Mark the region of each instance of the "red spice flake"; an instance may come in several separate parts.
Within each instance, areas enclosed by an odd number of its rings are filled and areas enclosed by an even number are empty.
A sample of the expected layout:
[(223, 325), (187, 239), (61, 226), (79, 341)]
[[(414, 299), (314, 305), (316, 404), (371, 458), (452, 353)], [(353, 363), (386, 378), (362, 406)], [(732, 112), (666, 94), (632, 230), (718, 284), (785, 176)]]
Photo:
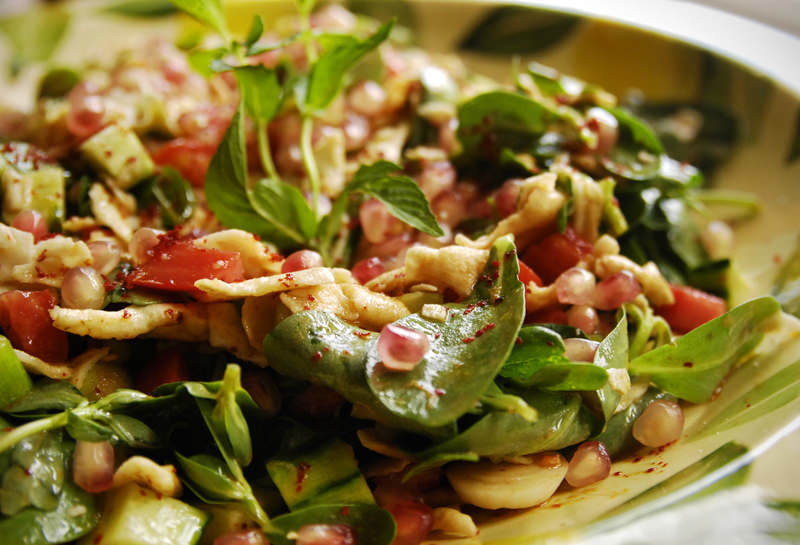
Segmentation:
[(782, 262), (782, 258), (779, 254), (775, 254), (772, 259), (775, 264), (779, 264)]
[(165, 316), (166, 316), (170, 318), (174, 317), (175, 313), (175, 310), (171, 308), (169, 308), (164, 311)]
[(122, 315), (123, 319), (127, 319), (130, 318), (131, 314), (130, 313), (127, 309), (125, 309)]
[(127, 164), (132, 164), (138, 161), (138, 159), (136, 156), (132, 156), (128, 158), (127, 158), (125, 162)]
[(499, 296), (494, 299), (493, 304), (494, 306), (501, 304), (504, 300), (505, 299), (501, 296)]
[(103, 151), (103, 153), (106, 158), (109, 158), (113, 156), (113, 154), (112, 150), (108, 149)]
[(103, 538), (103, 534), (98, 533), (94, 538), (93, 540), (93, 544), (96, 545), (100, 544)]
[(45, 249), (38, 255), (36, 260), (37, 262), (41, 262), (45, 260), (47, 257), (47, 249)]
[(620, 471), (618, 471), (611, 474), (614, 476), (621, 476), (624, 474)]
[(505, 253), (504, 258), (506, 260), (510, 259), (515, 256), (516, 256), (517, 253), (515, 249), (512, 249)]
[(13, 428), (11, 427), (7, 427), (2, 430), (6, 433), (7, 433), (13, 430)]
[(348, 356), (352, 355), (352, 352), (348, 350), (344, 350), (343, 353)]
[(363, 339), (365, 339), (369, 337), (370, 335), (370, 333), (365, 331), (353, 331), (353, 334)]
[(316, 301), (315, 297), (311, 294), (310, 293), (307, 297), (307, 299), (309, 302), (313, 302)]
[(486, 300), (481, 300), (475, 305), (480, 308), (481, 308), (485, 307), (488, 303)]
[(435, 395), (442, 397), (445, 393), (445, 390), (438, 388), (434, 390)]
[(559, 503), (557, 503), (550, 506), (550, 507), (554, 509), (560, 508), (563, 505)]
[(162, 500), (163, 498), (163, 494), (159, 492), (157, 492), (156, 495), (157, 500)]
[(439, 339), (441, 336), (441, 332), (437, 332), (434, 334), (434, 338), (436, 339)]
[(632, 461), (632, 463), (637, 463), (641, 461), (642, 461), (643, 457), (640, 456), (635, 458)]
[[(277, 253), (272, 253), (269, 255), (269, 259), (273, 262), (279, 262), (284, 260), (283, 256)], [(257, 238), (260, 240), (260, 237)], [(256, 236), (258, 235), (253, 235)]]
[(323, 357), (321, 352), (320, 351), (316, 351), (312, 357), (312, 361), (316, 362), (320, 360)]
[(692, 363), (694, 362), (684, 362), (683, 365), (683, 367), (690, 368), (692, 368), (694, 364)]
[(464, 344), (468, 344), (474, 341), (476, 339), (473, 337), (468, 337), (470, 336), (463, 338), (462, 341)]
[(653, 467), (649, 467), (645, 472), (646, 473), (651, 473), (655, 471), (657, 469)]
[(465, 315), (467, 315), (471, 313), (476, 307), (476, 305), (471, 303), (469, 304), (468, 304), (463, 313)]
[(747, 403), (746, 406), (746, 408), (751, 408), (752, 405), (749, 403)]
[(325, 346), (324, 348), (323, 346), (323, 350), (324, 352), (328, 352), (330, 351), (329, 347)]
[(491, 263), (492, 266), (496, 268), (499, 267), (500, 264), (498, 260), (493, 260)]
[(495, 328), (496, 324), (493, 322), (489, 322), (481, 328), (480, 329), (476, 331), (475, 336), (478, 337), (482, 336), (485, 333)]
[(143, 489), (140, 489), (139, 492), (141, 496), (147, 496), (147, 492)]
[(522, 345), (523, 343), (523, 341), (521, 337), (517, 337), (515, 341), (515, 344), (518, 345)]
[(350, 512), (350, 508), (349, 506), (345, 506), (340, 510), (340, 514), (343, 516), (348, 516)]
[(297, 467), (296, 486), (296, 492), (299, 493), (302, 491), (304, 481), (308, 478), (308, 474), (311, 468), (310, 464), (305, 462), (301, 462)]

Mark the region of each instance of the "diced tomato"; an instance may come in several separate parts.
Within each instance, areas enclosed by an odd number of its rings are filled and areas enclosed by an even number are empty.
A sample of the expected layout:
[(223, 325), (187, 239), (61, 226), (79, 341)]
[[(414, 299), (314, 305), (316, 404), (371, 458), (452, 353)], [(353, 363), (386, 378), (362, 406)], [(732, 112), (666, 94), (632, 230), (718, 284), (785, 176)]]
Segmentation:
[(592, 245), (576, 234), (572, 228), (567, 228), (565, 233), (555, 233), (528, 247), (523, 255), (522, 260), (535, 271), (546, 284), (551, 284), (561, 273), (577, 264), (581, 258), (592, 251)]
[(518, 277), (521, 282), (527, 287), (531, 281), (541, 288), (542, 285), (542, 281), (540, 277), (527, 265), (523, 261), (519, 261), (519, 273)]
[(725, 313), (727, 309), (725, 300), (703, 291), (688, 286), (670, 285), (675, 299), (675, 304), (656, 307), (655, 312), (663, 317), (674, 331), (681, 333), (685, 333)]
[(525, 321), (527, 323), (563, 324), (567, 324), (568, 321), (566, 312), (561, 307), (551, 307), (527, 314)]
[(183, 177), (196, 187), (202, 187), (210, 161), (216, 150), (217, 146), (215, 142), (198, 140), (186, 138), (177, 138), (167, 143), (154, 153), (152, 157), (154, 162), (161, 166), (171, 166), (180, 172)]
[(47, 362), (65, 362), (68, 357), (68, 340), (67, 333), (55, 328), (49, 312), (55, 305), (56, 300), (53, 294), (47, 290), (37, 291), (22, 291), (16, 290), (0, 294), (0, 328), (15, 348), (22, 350)]
[(185, 381), (190, 379), (188, 366), (185, 358), (181, 352), (176, 348), (170, 348), (158, 352), (155, 357), (146, 362), (139, 372), (136, 383), (137, 389), (145, 393), (150, 394), (160, 385), (175, 382)]
[(158, 245), (151, 250), (152, 257), (133, 270), (126, 278), (126, 285), (162, 290), (188, 292), (197, 295), (203, 294), (193, 286), (198, 279), (217, 279), (227, 282), (237, 282), (245, 279), (241, 255), (237, 252), (230, 252), (195, 246), (190, 240), (178, 239), (168, 234), (163, 236)]

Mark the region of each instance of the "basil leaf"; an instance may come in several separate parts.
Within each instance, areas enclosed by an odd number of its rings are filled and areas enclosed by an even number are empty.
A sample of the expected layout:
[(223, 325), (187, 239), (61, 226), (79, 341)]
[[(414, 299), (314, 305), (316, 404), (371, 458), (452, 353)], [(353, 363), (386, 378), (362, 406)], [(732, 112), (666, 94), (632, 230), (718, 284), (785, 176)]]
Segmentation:
[(379, 161), (372, 165), (360, 167), (353, 179), (344, 190), (348, 193), (361, 192), (375, 198), (384, 204), (391, 214), (405, 223), (421, 231), (433, 236), (440, 236), (444, 234), (436, 219), (424, 194), (417, 183), (409, 177), (401, 175), (389, 174), (400, 170), (398, 166), (387, 161)]
[(176, 451), (175, 455), (192, 489), (197, 491), (203, 498), (213, 502), (235, 502), (244, 498), (244, 492), (227, 469), (223, 461), (218, 458), (207, 455), (197, 455), (190, 457), (185, 457)]
[(250, 28), (244, 42), (245, 46), (249, 47), (255, 44), (261, 37), (264, 31), (264, 26), (263, 19), (260, 14), (256, 14), (253, 18)]
[(385, 408), (402, 419), (416, 422), (427, 427), (443, 426), (452, 422), (472, 408), (480, 396), (491, 384), (513, 347), (524, 316), (524, 287), (518, 278), (519, 269), (515, 249), (509, 238), (499, 238), (492, 247), (487, 264), (472, 294), (464, 303), (448, 304), (449, 313), (445, 323), (430, 321), (417, 314), (412, 314), (394, 323), (427, 334), (430, 347), (421, 361), (413, 370), (402, 373), (391, 372), (382, 365), (376, 342), (369, 350), (366, 370), (369, 387)]
[(144, 18), (156, 18), (174, 14), (179, 10), (168, 0), (123, 0), (104, 7), (101, 11), (117, 15)]
[(326, 108), (341, 90), (347, 71), (359, 60), (368, 53), (372, 51), (388, 38), (394, 22), (390, 22), (381, 26), (376, 32), (365, 39), (361, 40), (351, 35), (338, 35), (330, 34), (321, 36), (319, 40), (324, 49), (324, 51), (312, 68), (309, 77), (304, 103), (306, 109), (312, 112), (320, 112)]
[(225, 38), (228, 36), (227, 25), (224, 11), (221, 0), (170, 0), (174, 5), (191, 16), (214, 29)]
[(33, 63), (46, 61), (51, 58), (67, 31), (71, 19), (70, 12), (54, 6), (36, 9), (0, 19), (0, 31), (6, 36), (10, 49), (10, 74), (15, 75), (24, 67)]
[(635, 358), (629, 365), (630, 373), (649, 376), (654, 384), (679, 398), (695, 403), (702, 403), (708, 400), (720, 382), (735, 364), (739, 362), (757, 346), (780, 312), (780, 305), (773, 297), (760, 297), (742, 304), (677, 339), (671, 344), (663, 346)]
[(267, 122), (273, 119), (281, 107), (283, 90), (278, 80), (275, 70), (269, 69), (262, 65), (246, 66), (238, 66), (233, 70), (239, 87), (242, 91), (247, 112), (251, 117), (258, 121)]
[(313, 237), (317, 228), (317, 222), (314, 214), (301, 192), (295, 187), (279, 180), (267, 179), (261, 179), (254, 186), (251, 199), (254, 209), (274, 224), (284, 226), (284, 230), (291, 232), (293, 239), (308, 241)]
[(270, 521), (270, 526), (265, 531), (271, 543), (275, 545), (295, 545), (295, 539), (286, 536), (291, 532), (296, 532), (299, 528), (311, 524), (342, 524), (348, 526), (354, 531), (358, 545), (389, 545), (393, 542), (396, 531), (395, 521), (390, 513), (376, 505), (364, 504), (330, 504), (328, 505), (315, 505), (286, 514), (275, 518)]

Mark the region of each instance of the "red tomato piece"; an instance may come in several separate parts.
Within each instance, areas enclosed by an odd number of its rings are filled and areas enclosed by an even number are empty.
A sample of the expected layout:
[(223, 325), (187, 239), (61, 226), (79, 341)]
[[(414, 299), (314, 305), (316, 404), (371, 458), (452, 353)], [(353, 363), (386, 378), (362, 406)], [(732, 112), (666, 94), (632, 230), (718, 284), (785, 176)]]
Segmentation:
[(189, 380), (190, 376), (187, 362), (182, 353), (177, 348), (170, 348), (158, 352), (155, 357), (146, 362), (139, 372), (136, 383), (137, 389), (145, 393), (150, 394), (158, 387), (164, 384)]
[(674, 331), (681, 333), (685, 333), (725, 313), (727, 309), (726, 301), (721, 298), (700, 290), (688, 286), (670, 285), (675, 299), (675, 304), (656, 307), (655, 312), (663, 317)]
[(0, 327), (14, 347), (48, 362), (65, 362), (68, 357), (68, 340), (67, 333), (54, 327), (49, 311), (55, 306), (55, 296), (50, 292), (45, 290), (37, 291), (22, 291), (16, 290), (0, 294)]
[(242, 261), (239, 253), (197, 247), (189, 240), (178, 240), (169, 236), (163, 236), (158, 245), (151, 250), (152, 257), (133, 270), (126, 278), (126, 285), (170, 291), (180, 291), (202, 296), (202, 292), (193, 286), (196, 281), (203, 278), (218, 279), (227, 282), (237, 282), (245, 279)]
[(522, 261), (519, 261), (519, 272), (518, 277), (521, 282), (527, 287), (531, 281), (541, 288), (542, 285), (542, 281), (540, 277), (536, 274), (537, 273)]
[(186, 138), (177, 138), (167, 143), (154, 153), (152, 157), (154, 162), (161, 166), (171, 166), (180, 172), (183, 177), (196, 187), (202, 187), (210, 161), (216, 150), (217, 146), (216, 142), (203, 141)]
[(522, 260), (535, 271), (546, 284), (551, 284), (561, 273), (577, 264), (581, 258), (592, 251), (592, 245), (576, 234), (572, 228), (567, 228), (565, 233), (555, 233), (528, 247), (523, 255)]

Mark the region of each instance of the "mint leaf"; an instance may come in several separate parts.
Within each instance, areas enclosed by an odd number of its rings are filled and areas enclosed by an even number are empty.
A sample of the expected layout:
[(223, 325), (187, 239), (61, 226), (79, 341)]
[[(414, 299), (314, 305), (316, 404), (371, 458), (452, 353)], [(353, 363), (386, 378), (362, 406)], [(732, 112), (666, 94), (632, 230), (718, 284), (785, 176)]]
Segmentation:
[(255, 15), (252, 22), (246, 38), (244, 42), (245, 46), (249, 47), (255, 44), (261, 37), (263, 33), (264, 29), (264, 24), (261, 15)]
[(239, 87), (242, 91), (247, 112), (251, 117), (258, 121), (268, 122), (278, 113), (282, 103), (282, 88), (278, 80), (276, 72), (261, 65), (235, 67), (234, 71)]
[(277, 225), (285, 226), (286, 235), (292, 238), (309, 240), (314, 236), (317, 226), (316, 218), (309, 206), (302, 193), (295, 187), (279, 180), (269, 179), (261, 179), (253, 188), (251, 197), (253, 205), (260, 215)]
[(324, 110), (338, 94), (343, 84), (344, 78), (348, 70), (360, 59), (387, 39), (393, 25), (392, 21), (381, 26), (374, 34), (363, 40), (350, 35), (329, 34), (321, 36), (319, 40), (323, 47), (324, 51), (312, 68), (305, 97), (305, 105), (307, 110), (314, 112)]
[(227, 39), (228, 35), (226, 20), (221, 0), (170, 0), (174, 5), (191, 16), (214, 29)]

